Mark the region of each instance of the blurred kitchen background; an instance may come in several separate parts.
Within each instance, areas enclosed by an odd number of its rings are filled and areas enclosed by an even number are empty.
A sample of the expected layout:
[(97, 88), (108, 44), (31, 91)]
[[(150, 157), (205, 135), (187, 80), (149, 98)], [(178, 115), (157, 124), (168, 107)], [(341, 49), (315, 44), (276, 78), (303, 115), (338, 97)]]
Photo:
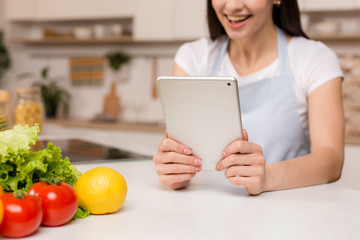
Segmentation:
[[(160, 103), (156, 91), (156, 75), (171, 75), (174, 54), (181, 43), (206, 35), (205, 12), (205, 1), (178, 0), (174, 1), (165, 0), (66, 0), (62, 1), (52, 0), (0, 0), (0, 26), (5, 35), (5, 43), (12, 60), (12, 67), (0, 81), (0, 88), (14, 90), (19, 87), (27, 87), (40, 77), (40, 73), (45, 67), (49, 69), (48, 77), (55, 77), (59, 79), (59, 84), (68, 90), (71, 96), (68, 117), (76, 119), (93, 119), (102, 112), (104, 99), (109, 94), (113, 81), (116, 85), (116, 94), (120, 99), (119, 119), (123, 121), (158, 123), (163, 121)], [(122, 65), (118, 72), (110, 67), (105, 56), (115, 52), (125, 53), (131, 57), (130, 62)], [(23, 73), (32, 73), (36, 75), (37, 79), (32, 76), (28, 76)], [(76, 59), (81, 60), (77, 66)], [(85, 69), (79, 70), (79, 66)], [(20, 79), (19, 75), (25, 75)]]
[[(43, 76), (49, 79), (55, 79), (60, 87), (66, 90), (70, 96), (67, 114), (65, 109), (57, 111), (56, 116), (45, 120), (54, 123), (62, 123), (68, 126), (81, 126), (98, 127), (104, 122), (123, 128), (130, 126), (146, 131), (153, 131), (163, 134), (163, 118), (160, 101), (156, 89), (156, 78), (160, 75), (172, 75), (173, 56), (181, 44), (207, 35), (206, 14), (206, 0), (44, 0), (0, 0), (0, 29), (3, 33), (3, 44), (7, 49), (12, 61), (11, 67), (0, 79), (0, 89), (12, 92), (9, 119), (13, 116), (16, 103), (16, 89), (30, 87)], [(299, 0), (302, 23), (305, 30), (312, 39), (323, 41), (337, 53), (346, 77), (343, 86), (344, 101), (346, 118), (346, 136), (347, 148), (351, 148), (354, 158), (360, 151), (357, 146), (360, 142), (360, 0)], [(0, 102), (5, 100), (5, 94), (0, 95)], [(5, 70), (4, 64), (0, 62), (0, 69)]]
[[(12, 65), (0, 81), (0, 88), (15, 91), (19, 87), (30, 87), (34, 81), (39, 79), (42, 70), (48, 67), (48, 77), (57, 79), (59, 85), (67, 89), (71, 96), (69, 107), (68, 117), (74, 119), (93, 119), (103, 112), (105, 96), (109, 95), (113, 83), (115, 83), (115, 94), (119, 97), (120, 103), (118, 120), (129, 122), (162, 123), (163, 118), (155, 84), (157, 75), (171, 75), (174, 54), (179, 46), (184, 42), (196, 39), (207, 35), (206, 21), (205, 0), (61, 0), (0, 0), (0, 28), (4, 33), (4, 41), (12, 60)], [(360, 0), (299, 0), (304, 28), (311, 38), (321, 40), (337, 52), (347, 77), (344, 84), (348, 121), (347, 136), (360, 136), (360, 120), (357, 113), (359, 109), (357, 98), (358, 79), (360, 68), (359, 58), (360, 48)], [(111, 68), (106, 57), (111, 52), (128, 54), (131, 58), (130, 62), (123, 64), (118, 71)], [(58, 117), (64, 117), (59, 110)]]

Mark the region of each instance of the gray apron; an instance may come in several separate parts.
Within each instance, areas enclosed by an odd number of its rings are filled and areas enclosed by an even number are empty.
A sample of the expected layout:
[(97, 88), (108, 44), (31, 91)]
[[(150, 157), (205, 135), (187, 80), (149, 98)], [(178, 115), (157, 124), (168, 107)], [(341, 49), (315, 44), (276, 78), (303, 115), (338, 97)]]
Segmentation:
[[(249, 141), (257, 144), (261, 146), (267, 163), (286, 160), (305, 155), (310, 153), (310, 143), (306, 135), (297, 110), (296, 99), (294, 87), (294, 79), (289, 66), (287, 48), (286, 37), (282, 30), (277, 28), (277, 44), (280, 72), (279, 76), (264, 79), (245, 86), (239, 87), (240, 102), (243, 128), (247, 130), (249, 137)], [(226, 53), (229, 40), (227, 38), (222, 44), (218, 53), (211, 71), (211, 76), (216, 76), (220, 65)]]

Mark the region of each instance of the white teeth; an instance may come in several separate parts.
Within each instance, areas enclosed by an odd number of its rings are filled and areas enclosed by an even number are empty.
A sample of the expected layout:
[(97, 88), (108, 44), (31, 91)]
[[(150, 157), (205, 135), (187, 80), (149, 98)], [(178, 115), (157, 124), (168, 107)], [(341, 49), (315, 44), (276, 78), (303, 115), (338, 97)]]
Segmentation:
[(248, 16), (227, 16), (228, 20), (231, 21), (242, 21), (248, 18)]

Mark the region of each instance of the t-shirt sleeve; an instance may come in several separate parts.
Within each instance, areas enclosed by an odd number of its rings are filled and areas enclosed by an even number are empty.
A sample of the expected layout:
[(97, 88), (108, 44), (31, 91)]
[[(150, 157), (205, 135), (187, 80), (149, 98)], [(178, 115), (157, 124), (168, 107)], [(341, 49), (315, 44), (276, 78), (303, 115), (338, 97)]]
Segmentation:
[(199, 75), (204, 74), (204, 71), (207, 65), (208, 53), (208, 41), (204, 38), (203, 38), (196, 41), (188, 43), (183, 44), (178, 50), (175, 56), (174, 60), (176, 64), (184, 70), (187, 74), (192, 75)]
[(338, 59), (335, 53), (329, 48), (321, 42), (315, 42), (310, 51), (305, 63), (307, 66), (305, 67), (306, 71), (305, 76), (305, 89), (307, 89), (307, 96), (309, 94), (320, 86), (329, 81), (339, 77), (343, 78), (343, 73), (340, 66)]

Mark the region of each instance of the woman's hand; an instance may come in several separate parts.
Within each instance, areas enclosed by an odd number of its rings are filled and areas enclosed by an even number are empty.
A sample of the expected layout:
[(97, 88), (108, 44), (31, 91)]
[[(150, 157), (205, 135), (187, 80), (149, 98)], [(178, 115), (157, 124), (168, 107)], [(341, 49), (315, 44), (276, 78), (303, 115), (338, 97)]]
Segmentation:
[(159, 177), (160, 182), (165, 185), (173, 189), (180, 189), (186, 187), (191, 178), (193, 178), (197, 172), (201, 171), (201, 160), (197, 157), (193, 155), (190, 148), (168, 137), (165, 131), (165, 137), (158, 146), (158, 150), (157, 154), (153, 157), (153, 161), (155, 164), (155, 169)]
[(244, 130), (243, 132), (244, 140), (240, 139), (233, 142), (226, 147), (223, 152), (223, 158), (218, 164), (216, 168), (218, 171), (225, 170), (225, 176), (232, 184), (240, 186), (244, 186), (249, 193), (253, 195), (257, 195), (264, 191), (265, 177), (265, 166), (266, 162), (263, 154), (262, 149), (259, 145), (252, 143), (248, 142), (248, 133)]

